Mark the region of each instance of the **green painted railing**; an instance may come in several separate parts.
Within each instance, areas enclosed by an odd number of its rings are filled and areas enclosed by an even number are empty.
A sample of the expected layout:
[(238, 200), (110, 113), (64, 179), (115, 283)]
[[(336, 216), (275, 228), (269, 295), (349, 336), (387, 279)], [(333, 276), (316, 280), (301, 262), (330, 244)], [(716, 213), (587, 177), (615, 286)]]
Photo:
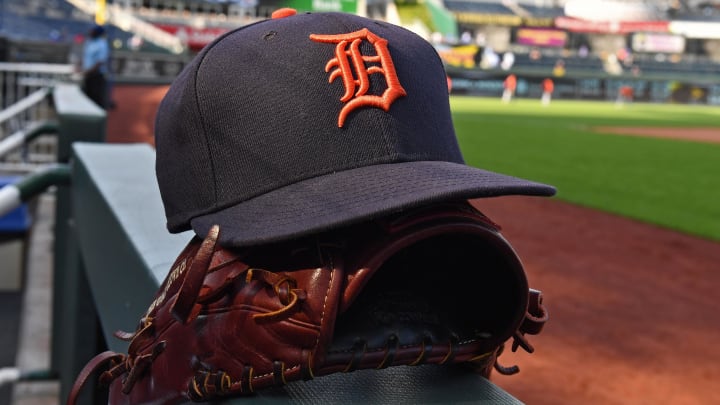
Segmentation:
[[(0, 141), (0, 150), (4, 153), (10, 152), (40, 135), (51, 133), (57, 136), (57, 150), (56, 163), (41, 166), (12, 184), (8, 184), (0, 189), (0, 216), (31, 200), (51, 187), (55, 187), (56, 203), (53, 258), (54, 272), (53, 282), (51, 364), (50, 370), (40, 373), (47, 376), (59, 376), (62, 396), (66, 396), (67, 388), (83, 364), (84, 357), (95, 354), (98, 327), (95, 317), (85, 318), (85, 308), (94, 308), (94, 302), (87, 287), (81, 261), (77, 253), (76, 229), (70, 195), (71, 149), (75, 142), (103, 142), (105, 137), (106, 113), (87, 98), (75, 83), (55, 83), (50, 87), (41, 89), (0, 112), (0, 116), (8, 120), (22, 118), (24, 112), (47, 97), (52, 96), (57, 121), (25, 122), (25, 128)], [(82, 334), (75, 334), (78, 329), (88, 335), (86, 340)]]

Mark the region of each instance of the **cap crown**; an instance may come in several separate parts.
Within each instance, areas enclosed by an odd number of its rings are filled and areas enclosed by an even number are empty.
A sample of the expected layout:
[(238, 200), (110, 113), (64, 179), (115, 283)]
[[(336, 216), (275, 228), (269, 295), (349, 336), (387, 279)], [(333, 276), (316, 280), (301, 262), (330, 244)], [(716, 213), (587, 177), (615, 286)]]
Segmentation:
[(348, 14), (323, 13), (298, 15), (249, 25), (228, 33), (206, 47), (176, 78), (160, 106), (156, 122), (157, 175), (170, 230), (176, 232), (190, 229), (190, 218), (225, 208), (288, 185), (319, 176), (370, 165), (416, 161), (443, 161), (463, 163), (451, 120), (445, 71), (435, 49), (424, 39), (400, 27)]

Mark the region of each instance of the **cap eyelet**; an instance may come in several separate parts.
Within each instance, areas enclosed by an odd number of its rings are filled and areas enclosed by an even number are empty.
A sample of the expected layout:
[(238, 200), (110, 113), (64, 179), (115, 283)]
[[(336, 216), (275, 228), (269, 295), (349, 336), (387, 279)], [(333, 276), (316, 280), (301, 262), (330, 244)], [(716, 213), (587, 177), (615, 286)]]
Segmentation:
[(264, 35), (263, 38), (264, 40), (268, 41), (273, 40), (278, 33), (275, 31), (270, 31)]

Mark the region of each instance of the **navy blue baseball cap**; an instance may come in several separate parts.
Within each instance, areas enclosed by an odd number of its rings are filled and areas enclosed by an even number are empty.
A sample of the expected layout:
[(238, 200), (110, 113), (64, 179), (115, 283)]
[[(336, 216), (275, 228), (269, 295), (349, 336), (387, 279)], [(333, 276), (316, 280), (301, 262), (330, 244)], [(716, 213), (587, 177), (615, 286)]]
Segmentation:
[(446, 72), (432, 44), (410, 31), (391, 24), (344, 13), (296, 13), (283, 9), (267, 20), (233, 30), (206, 46), (173, 81), (156, 115), (156, 171), (170, 233), (192, 229), (202, 237), (215, 224), (221, 225), (220, 243), (225, 246), (247, 246), (281, 241), (370, 220), (409, 208), (453, 200), (510, 195), (552, 196), (556, 190), (550, 186), (465, 165), (456, 138), (450, 112)]

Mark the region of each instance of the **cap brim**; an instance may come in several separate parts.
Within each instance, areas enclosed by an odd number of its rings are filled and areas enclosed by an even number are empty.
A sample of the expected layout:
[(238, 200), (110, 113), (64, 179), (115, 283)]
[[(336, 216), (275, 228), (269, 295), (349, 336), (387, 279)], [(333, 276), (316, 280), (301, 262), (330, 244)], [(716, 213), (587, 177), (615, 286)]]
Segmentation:
[(324, 231), (380, 217), (398, 210), (451, 200), (510, 195), (551, 196), (557, 191), (551, 186), (455, 163), (439, 161), (420, 161), (403, 163), (372, 165), (316, 177), (281, 188), (216, 212), (196, 217), (191, 220), (191, 226), (198, 235), (205, 235), (213, 225), (218, 224), (221, 229), (219, 243), (225, 246), (245, 246), (276, 242)]

